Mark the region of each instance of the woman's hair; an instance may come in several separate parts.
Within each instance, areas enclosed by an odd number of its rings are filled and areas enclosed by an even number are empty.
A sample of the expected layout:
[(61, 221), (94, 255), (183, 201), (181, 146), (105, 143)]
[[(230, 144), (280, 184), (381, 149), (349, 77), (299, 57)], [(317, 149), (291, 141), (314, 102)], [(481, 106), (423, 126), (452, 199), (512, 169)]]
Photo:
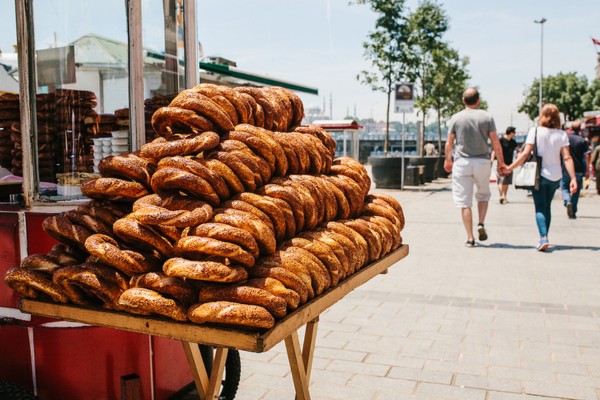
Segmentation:
[(549, 128), (560, 129), (561, 125), (560, 117), (560, 113), (557, 106), (551, 103), (546, 103), (542, 108), (540, 117), (539, 122), (540, 126)]

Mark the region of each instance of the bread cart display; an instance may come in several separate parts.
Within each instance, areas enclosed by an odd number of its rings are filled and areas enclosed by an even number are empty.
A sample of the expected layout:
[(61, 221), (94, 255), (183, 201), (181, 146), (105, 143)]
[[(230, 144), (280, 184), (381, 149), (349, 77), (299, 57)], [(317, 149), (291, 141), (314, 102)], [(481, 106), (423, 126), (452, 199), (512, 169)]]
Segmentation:
[[(182, 340), (200, 397), (212, 399), (218, 394), (227, 348), (264, 352), (280, 341), (285, 341), (298, 398), (309, 399), (308, 382), (318, 316), (323, 310), (406, 255), (409, 248), (402, 246), (403, 212), (397, 200), (386, 194), (370, 193), (371, 181), (363, 165), (348, 157), (334, 158), (335, 142), (325, 130), (314, 125), (298, 125), (303, 116), (303, 103), (290, 91), (280, 88), (227, 88), (204, 83), (179, 93), (169, 105), (153, 113), (153, 128), (160, 137), (142, 146), (139, 152), (104, 158), (99, 165), (100, 177), (83, 182), (82, 193), (92, 199), (73, 210), (46, 218), (42, 229), (60, 242), (50, 253), (29, 255), (5, 274), (4, 282), (29, 300), (23, 300), (21, 311)], [(193, 342), (209, 344), (218, 347), (210, 381)], [(299, 348), (297, 329), (308, 324), (303, 351)], [(179, 322), (154, 320), (155, 315)]]

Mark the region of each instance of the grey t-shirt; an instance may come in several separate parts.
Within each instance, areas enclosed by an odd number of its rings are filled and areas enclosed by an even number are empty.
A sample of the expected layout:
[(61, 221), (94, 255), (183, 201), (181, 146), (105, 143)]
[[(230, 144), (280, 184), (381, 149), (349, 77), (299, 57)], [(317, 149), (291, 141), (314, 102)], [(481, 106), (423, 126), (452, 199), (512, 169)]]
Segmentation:
[(454, 133), (456, 137), (455, 158), (489, 158), (489, 150), (488, 141), (490, 132), (496, 132), (496, 127), (493, 117), (486, 111), (478, 109), (469, 109), (467, 108), (453, 115), (449, 122), (449, 133)]

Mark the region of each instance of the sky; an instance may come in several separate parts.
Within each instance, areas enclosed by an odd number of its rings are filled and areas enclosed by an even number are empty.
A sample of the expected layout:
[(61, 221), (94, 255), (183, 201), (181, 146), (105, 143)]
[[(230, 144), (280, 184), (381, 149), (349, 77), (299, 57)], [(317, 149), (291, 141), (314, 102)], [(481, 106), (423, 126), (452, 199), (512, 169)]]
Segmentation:
[[(300, 94), (306, 107), (318, 106), (334, 119), (341, 119), (348, 115), (385, 121), (386, 95), (357, 82), (356, 75), (371, 66), (363, 58), (363, 43), (374, 26), (375, 16), (366, 5), (350, 4), (350, 0), (227, 0), (197, 0), (198, 38), (202, 45), (204, 56), (219, 56), (235, 61), (239, 69), (317, 88), (320, 95)], [(561, 0), (439, 0), (449, 17), (450, 27), (444, 38), (462, 55), (469, 58), (470, 85), (477, 86), (486, 102), (500, 132), (510, 125), (516, 126), (519, 132), (527, 130), (532, 124), (528, 117), (516, 112), (524, 97), (523, 93), (540, 75), (541, 25), (533, 22), (542, 18), (548, 19), (543, 28), (544, 47), (543, 75), (572, 72), (585, 76), (590, 80), (594, 78), (597, 54), (590, 37), (600, 38), (600, 9), (596, 0), (579, 0), (572, 2)], [(122, 0), (88, 1), (64, 0), (44, 0), (36, 5), (36, 18), (67, 21), (68, 29), (57, 33), (58, 44), (67, 43), (91, 31), (121, 41), (127, 37)], [(144, 47), (161, 46), (161, 19), (148, 10), (160, 10), (160, 0), (142, 0), (144, 7)], [(14, 2), (1, 1), (0, 12), (9, 20), (0, 27), (0, 49), (7, 51), (14, 42)], [(54, 33), (40, 28), (36, 32), (36, 41), (47, 42), (54, 40)], [(418, 6), (418, 0), (407, 0), (407, 7), (412, 11)], [(402, 114), (391, 113), (391, 120), (402, 121)], [(416, 120), (416, 114), (406, 114), (406, 121)]]

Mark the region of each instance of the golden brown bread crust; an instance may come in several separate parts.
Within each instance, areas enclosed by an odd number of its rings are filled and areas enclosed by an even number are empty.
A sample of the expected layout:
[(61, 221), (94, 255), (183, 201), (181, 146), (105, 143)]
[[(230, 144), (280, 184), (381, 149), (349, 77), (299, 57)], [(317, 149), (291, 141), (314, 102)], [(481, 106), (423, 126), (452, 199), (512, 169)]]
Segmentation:
[(230, 210), (235, 210), (244, 212), (252, 214), (252, 216), (257, 218), (264, 223), (274, 232), (274, 228), (271, 219), (262, 211), (258, 208), (247, 202), (243, 200), (232, 199), (222, 203), (219, 208), (219, 212), (230, 213), (235, 213)]
[(243, 185), (245, 190), (250, 191), (254, 191), (256, 188), (256, 183), (254, 177), (254, 172), (247, 166), (243, 162), (236, 154), (222, 151), (212, 151), (205, 156), (209, 159), (216, 159), (229, 167), (239, 179)]
[(383, 217), (376, 215), (364, 215), (359, 218), (378, 226), (383, 232), (384, 236), (382, 237), (384, 250), (382, 257), (388, 253), (393, 249), (395, 249), (400, 242), (400, 232), (398, 228), (390, 221)]
[(248, 231), (227, 224), (217, 223), (204, 223), (188, 230), (185, 234), (185, 236), (198, 236), (212, 238), (231, 243), (237, 244), (250, 253), (255, 259), (259, 254), (259, 249), (255, 239)]
[(31, 271), (44, 272), (48, 274), (52, 274), (56, 270), (64, 266), (60, 264), (56, 257), (54, 257), (49, 254), (32, 254), (22, 259), (19, 265), (21, 268), (25, 268)]
[(178, 321), (187, 321), (187, 310), (178, 302), (172, 299), (167, 298), (161, 294), (153, 290), (140, 287), (136, 287), (125, 290), (118, 299), (119, 306), (124, 309), (130, 311), (135, 310), (138, 314), (140, 310), (142, 314), (152, 313), (165, 316)]
[(63, 303), (67, 303), (69, 300), (66, 294), (62, 291), (60, 287), (55, 284), (47, 274), (37, 271), (30, 270), (26, 268), (16, 266), (9, 269), (4, 276), (4, 280), (7, 286), (19, 293), (23, 296), (28, 298), (37, 299), (41, 297), (47, 296), (55, 302)]
[(155, 139), (153, 142), (143, 145), (140, 150), (140, 155), (145, 158), (156, 160), (166, 157), (177, 156), (194, 155), (202, 151), (212, 149), (218, 145), (220, 139), (217, 133), (211, 131), (207, 131), (202, 133), (194, 134), (181, 138), (174, 136), (169, 137), (168, 139), (162, 138)]
[(90, 179), (84, 182), (81, 187), (81, 191), (85, 196), (93, 199), (114, 201), (133, 202), (139, 198), (148, 194), (148, 190), (140, 182), (128, 181), (117, 178), (96, 178), (94, 179)]
[(291, 272), (300, 278), (307, 292), (307, 298), (310, 299), (314, 298), (315, 294), (313, 287), (312, 278), (306, 266), (293, 254), (278, 250), (272, 255), (260, 259), (260, 267), (281, 267)]
[(85, 227), (93, 233), (99, 233), (107, 235), (112, 235), (112, 227), (101, 220), (93, 217), (84, 213), (77, 209), (75, 210), (70, 210), (62, 214), (65, 216), (73, 223)]
[(208, 237), (192, 236), (187, 236), (181, 238), (176, 244), (174, 250), (176, 255), (193, 260), (203, 260), (210, 256), (215, 256), (229, 259), (233, 262), (238, 263), (245, 267), (250, 267), (254, 266), (255, 262), (254, 256), (236, 244)]
[(113, 226), (114, 233), (122, 240), (127, 243), (145, 252), (157, 251), (162, 257), (167, 258), (171, 257), (173, 253), (173, 246), (167, 239), (159, 234), (152, 228), (144, 225), (133, 219), (129, 218), (123, 218), (115, 222)]
[(293, 310), (297, 308), (300, 302), (300, 297), (298, 293), (290, 289), (286, 288), (284, 284), (280, 281), (276, 279), (266, 277), (268, 278), (255, 278), (247, 280), (244, 284), (247, 286), (253, 287), (265, 290), (271, 293), (276, 296), (283, 298), (286, 302), (289, 309)]
[[(276, 242), (281, 242), (285, 236), (286, 232), (286, 221), (282, 210), (273, 202), (271, 197), (267, 196), (263, 196), (248, 192), (244, 192), (231, 199), (236, 200), (238, 199), (250, 204), (260, 210), (270, 219), (276, 238)], [(293, 220), (293, 213), (292, 218)]]
[[(276, 139), (276, 137), (274, 133), (268, 130), (248, 124), (240, 124), (235, 127), (235, 132), (231, 132), (228, 134), (236, 136), (236, 132), (246, 132), (258, 138), (268, 146), (272, 153), (275, 159), (275, 167), (274, 171), (276, 175), (281, 176), (287, 175), (289, 166), (286, 154), (284, 150)], [(250, 148), (254, 149), (249, 145)]]
[(205, 303), (215, 301), (230, 301), (242, 304), (255, 305), (263, 307), (269, 311), (275, 318), (283, 318), (286, 314), (287, 303), (283, 298), (273, 294), (266, 290), (260, 288), (249, 286), (244, 283), (233, 285), (206, 285), (200, 288), (199, 295), (199, 303)]
[(251, 218), (251, 214), (236, 210), (232, 210), (235, 212), (222, 213), (216, 214), (213, 218), (214, 222), (221, 223), (229, 225), (246, 230), (248, 232), (255, 238), (260, 250), (260, 254), (271, 254), (275, 251), (276, 245), (275, 237), (273, 231), (263, 222), (257, 218)]
[(175, 156), (164, 158), (158, 163), (159, 168), (164, 168), (171, 167), (187, 171), (198, 176), (207, 181), (212, 188), (217, 194), (221, 200), (227, 200), (230, 196), (230, 192), (224, 179), (219, 175), (218, 171), (214, 171), (206, 166), (204, 160), (197, 158)]
[(190, 172), (176, 168), (161, 168), (152, 176), (152, 187), (155, 193), (164, 194), (168, 194), (174, 192), (183, 192), (192, 196), (197, 197), (206, 202), (212, 206), (217, 206), (221, 200), (211, 185), (203, 178)]
[(160, 272), (151, 272), (134, 276), (130, 280), (130, 287), (135, 288), (136, 287), (150, 289), (174, 299), (178, 301), (186, 307), (197, 301), (197, 293), (190, 284), (179, 278), (175, 277), (167, 277), (163, 272), (159, 271)]
[(98, 166), (99, 171), (102, 177), (121, 178), (121, 179), (130, 180), (140, 183), (147, 188), (150, 188), (151, 177), (157, 169), (156, 165), (148, 160), (131, 153), (117, 156), (109, 156), (101, 160)]
[(68, 218), (63, 215), (55, 215), (47, 218), (43, 221), (42, 226), (43, 230), (55, 239), (68, 245), (77, 247), (81, 249), (85, 249), (85, 241), (92, 233), (87, 229), (79, 225), (72, 223)]
[(197, 324), (210, 323), (215, 323), (255, 328), (266, 329), (272, 328), (275, 324), (275, 321), (272, 315), (263, 307), (232, 302), (224, 301), (218, 301), (194, 305), (188, 309), (189, 320)]
[(346, 250), (330, 235), (323, 232), (309, 231), (311, 232), (303, 232), (298, 235), (301, 239), (302, 238), (309, 240), (314, 240), (319, 242), (329, 247), (338, 259), (342, 268), (340, 271), (340, 280), (344, 279), (345, 277), (349, 276), (352, 266), (348, 258)]
[[(221, 141), (218, 150), (235, 153), (239, 156), (239, 154), (243, 154), (242, 162), (246, 162), (250, 158), (252, 161), (252, 169), (258, 186), (265, 184), (272, 177), (272, 172), (270, 167), (266, 160), (257, 154), (245, 144), (239, 140), (227, 139)], [(257, 171), (259, 176), (257, 178)], [(257, 167), (257, 170), (253, 169)]]
[(335, 221), (331, 221), (324, 225), (326, 228), (344, 236), (352, 241), (354, 253), (358, 258), (359, 260), (358, 264), (360, 268), (368, 262), (369, 258), (369, 250), (368, 245), (365, 239), (359, 234), (354, 230), (347, 226), (339, 222)]
[[(360, 257), (357, 251), (353, 246), (352, 241), (346, 237), (330, 229), (326, 228), (320, 228), (313, 232), (320, 233), (333, 240), (337, 243), (341, 245), (345, 252), (346, 256), (349, 261), (349, 274), (351, 274), (358, 270), (360, 267), (359, 263)], [(322, 236), (321, 239), (325, 239)]]
[(304, 206), (297, 194), (292, 188), (285, 186), (273, 184), (268, 184), (258, 189), (257, 194), (265, 195), (285, 201), (292, 210), (295, 222), (295, 233), (302, 231), (304, 228), (305, 215), (304, 214)]
[(395, 211), (395, 215), (399, 220), (395, 223), (399, 226), (400, 231), (404, 229), (405, 223), (405, 219), (403, 211), (401, 206), (399, 202), (395, 198), (390, 195), (381, 193), (370, 193), (366, 198), (366, 202), (373, 202), (379, 204), (383, 204), (380, 202), (384, 202)]
[(324, 129), (317, 125), (311, 124), (305, 125), (298, 126), (294, 128), (294, 132), (309, 134), (318, 138), (323, 144), (327, 149), (331, 157), (334, 157), (336, 149), (336, 143), (332, 136)]
[(331, 279), (327, 269), (318, 258), (317, 258), (311, 253), (301, 248), (290, 246), (288, 247), (281, 247), (282, 252), (280, 253), (283, 258), (290, 257), (304, 265), (309, 273), (311, 278), (312, 285), (315, 295), (319, 295), (331, 286)]
[(245, 268), (237, 266), (228, 266), (222, 263), (211, 261), (193, 261), (177, 257), (167, 260), (163, 265), (163, 271), (165, 275), (202, 281), (219, 282), (227, 283), (228, 282), (239, 282), (247, 279), (248, 274)]
[(278, 266), (272, 263), (266, 265), (260, 264), (256, 266), (249, 271), (251, 277), (256, 278), (271, 278), (276, 279), (282, 283), (287, 288), (297, 293), (300, 298), (300, 305), (306, 302), (308, 298), (308, 289), (304, 281), (296, 274), (280, 265)]
[(192, 89), (181, 91), (168, 106), (173, 107), (178, 107), (191, 110), (208, 119), (213, 123), (218, 132), (227, 132), (233, 130), (234, 125), (229, 116), (220, 106), (208, 97), (200, 93), (196, 92)]
[(304, 218), (303, 223), (303, 230), (312, 230), (320, 223), (319, 216), (323, 214), (323, 207), (321, 202), (314, 198), (311, 192), (301, 182), (287, 178), (273, 177), (270, 182), (270, 185), (279, 185), (287, 188), (291, 188), (293, 193), (294, 193), (300, 202), (302, 209), (302, 213)]
[(144, 224), (155, 225), (164, 225), (178, 227), (189, 227), (198, 225), (208, 221), (213, 217), (213, 210), (210, 205), (202, 201), (194, 199), (190, 197), (178, 195), (166, 195), (152, 194), (139, 199), (133, 204), (133, 213), (129, 216)]
[(221, 161), (214, 159), (209, 159), (202, 162), (210, 169), (216, 172), (226, 183), (231, 193), (231, 194), (235, 194), (244, 192), (245, 190), (244, 186), (240, 179), (232, 169), (227, 165)]
[(235, 90), (239, 92), (245, 93), (249, 95), (254, 99), (257, 104), (257, 109), (259, 106), (262, 110), (264, 122), (261, 124), (255, 121), (255, 125), (269, 130), (273, 130), (273, 124), (275, 111), (275, 107), (272, 103), (271, 99), (264, 95), (261, 89), (252, 87), (236, 87)]
[(193, 111), (177, 107), (160, 107), (152, 116), (151, 123), (154, 130), (157, 134), (164, 137), (179, 133), (192, 132), (202, 132), (214, 130), (214, 124), (209, 120)]
[(330, 247), (316, 240), (303, 238), (299, 237), (295, 237), (283, 243), (282, 246), (294, 246), (305, 250), (309, 252), (319, 259), (327, 269), (329, 273), (332, 287), (333, 286), (337, 285), (341, 277), (341, 272), (343, 268), (339, 260), (333, 252)]
[(86, 248), (90, 254), (98, 258), (101, 262), (118, 270), (128, 276), (132, 276), (160, 269), (160, 261), (157, 257), (147, 254), (146, 255), (129, 250), (122, 250), (117, 242), (112, 238), (108, 236), (100, 234), (96, 234), (88, 237), (85, 243)]

